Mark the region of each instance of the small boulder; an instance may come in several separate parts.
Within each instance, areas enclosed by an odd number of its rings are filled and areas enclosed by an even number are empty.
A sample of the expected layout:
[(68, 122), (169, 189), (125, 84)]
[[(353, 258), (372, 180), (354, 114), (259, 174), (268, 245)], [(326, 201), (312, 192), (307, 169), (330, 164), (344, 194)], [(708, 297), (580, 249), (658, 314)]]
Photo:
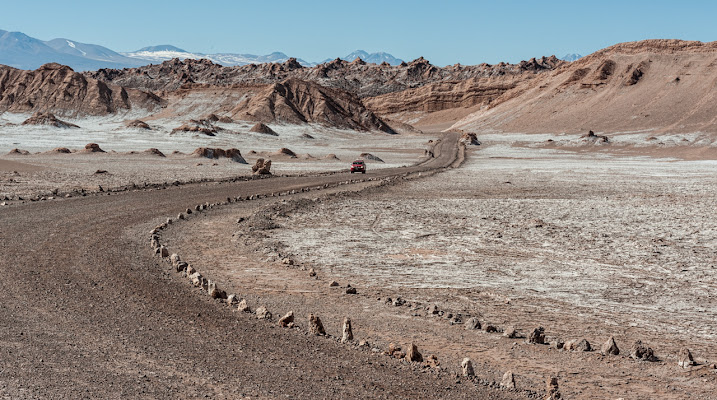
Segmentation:
[(260, 159), (257, 159), (252, 169), (253, 174), (258, 175), (271, 175), (271, 160), (266, 160), (262, 158), (258, 158)]
[(521, 336), (519, 332), (513, 327), (509, 327), (504, 331), (503, 336), (507, 338), (520, 338)]
[(474, 377), (475, 375), (474, 369), (471, 361), (470, 358), (464, 358), (461, 363), (462, 370), (463, 376), (468, 377)]
[(478, 318), (473, 317), (468, 319), (465, 323), (465, 329), (468, 330), (479, 330), (483, 327), (478, 319)]
[(408, 348), (408, 350), (406, 354), (406, 358), (408, 361), (417, 362), (422, 362), (423, 360), (423, 356), (418, 350), (417, 346), (413, 343), (411, 343)]
[(317, 315), (314, 315), (313, 313), (309, 315), (310, 330), (312, 334), (317, 335), (326, 335), (323, 325), (320, 319)]
[(263, 306), (259, 306), (256, 311), (256, 315), (258, 319), (264, 319), (269, 320), (272, 318), (272, 314)]
[(348, 294), (357, 294), (357, 289), (349, 285), (346, 289), (345, 293)]
[(335, 281), (331, 281), (329, 284), (330, 287), (338, 287), (339, 285), (339, 283)]
[(503, 376), (500, 385), (502, 388), (511, 389), (515, 389), (516, 387), (514, 376), (512, 372), (513, 371), (507, 371)]
[(226, 299), (227, 297), (226, 292), (218, 287), (216, 283), (215, 282), (209, 281), (207, 289), (209, 295), (214, 299)]
[(692, 355), (689, 349), (685, 348), (682, 348), (680, 352), (678, 363), (679, 366), (683, 368), (688, 368), (694, 365), (695, 365), (695, 363)]
[(234, 304), (238, 303), (238, 299), (236, 295), (237, 294), (231, 294), (227, 296), (226, 303), (231, 306), (236, 305)]
[(647, 361), (656, 361), (656, 357), (654, 355), (653, 349), (646, 346), (638, 339), (632, 346), (630, 352), (630, 357), (636, 360)]
[(247, 303), (246, 299), (241, 299), (237, 306), (237, 310), (241, 312), (251, 312), (251, 310)]
[(545, 331), (543, 327), (539, 327), (534, 329), (531, 333), (528, 338), (528, 342), (534, 344), (545, 344)]
[(618, 355), (620, 352), (618, 347), (613, 337), (610, 337), (603, 345), (601, 349), (602, 354), (607, 355)]
[(176, 266), (178, 262), (182, 261), (181, 260), (180, 256), (178, 254), (174, 253), (170, 256), (170, 261), (173, 266)]
[(549, 377), (546, 382), (546, 390), (547, 394), (544, 400), (556, 400), (561, 399), (561, 396), (559, 390), (557, 377)]
[(163, 245), (161, 246), (160, 247), (160, 253), (159, 253), (162, 258), (165, 258), (169, 256), (169, 252), (167, 248)]
[(285, 327), (289, 327), (293, 326), (294, 322), (294, 315), (293, 311), (289, 311), (289, 312), (280, 318), (278, 322), (280, 326)]

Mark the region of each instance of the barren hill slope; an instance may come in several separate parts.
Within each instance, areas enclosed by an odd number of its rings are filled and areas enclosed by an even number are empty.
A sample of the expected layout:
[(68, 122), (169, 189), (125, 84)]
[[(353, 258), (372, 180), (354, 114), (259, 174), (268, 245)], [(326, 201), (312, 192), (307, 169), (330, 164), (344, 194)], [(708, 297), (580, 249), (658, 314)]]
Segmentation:
[(157, 96), (134, 89), (127, 89), (90, 78), (75, 72), (69, 67), (51, 63), (42, 66), (35, 71), (20, 70), (6, 66), (0, 66), (0, 111), (21, 112), (48, 111), (62, 115), (102, 115), (135, 108), (154, 110), (161, 102)]
[(239, 103), (231, 112), (231, 117), (235, 119), (257, 121), (266, 123), (279, 122), (298, 124), (311, 122), (341, 128), (363, 130), (379, 130), (389, 133), (394, 133), (392, 129), (372, 112), (366, 108), (358, 97), (350, 93), (337, 89), (327, 88), (312, 82), (308, 82), (297, 79), (289, 79), (282, 82), (269, 85), (258, 93)]
[(675, 40), (648, 40), (620, 44), (607, 48), (526, 82), (507, 92), (487, 107), (479, 110), (457, 122), (453, 127), (472, 130), (488, 130), (518, 132), (574, 132), (592, 130), (603, 132), (620, 132), (646, 130), (658, 132), (704, 132), (717, 133), (717, 42), (706, 43)]

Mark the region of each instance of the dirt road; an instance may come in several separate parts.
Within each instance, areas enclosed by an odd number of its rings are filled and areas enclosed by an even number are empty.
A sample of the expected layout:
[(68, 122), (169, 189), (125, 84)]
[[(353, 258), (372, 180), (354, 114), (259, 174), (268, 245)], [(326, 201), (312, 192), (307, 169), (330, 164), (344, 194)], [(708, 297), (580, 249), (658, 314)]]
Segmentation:
[[(455, 376), (422, 373), (405, 363), (342, 346), (331, 340), (295, 334), (239, 313), (195, 292), (182, 279), (167, 272), (166, 266), (151, 255), (146, 242), (150, 227), (196, 203), (219, 201), (227, 197), (295, 189), (347, 180), (349, 173), (328, 176), (266, 179), (234, 183), (191, 185), (160, 190), (91, 196), (8, 207), (0, 210), (0, 257), (4, 264), (0, 295), (0, 396), (14, 398), (186, 398), (190, 397), (333, 398), (354, 396), (360, 398), (511, 398), (509, 393), (492, 391), (456, 381)], [(451, 165), (457, 156), (458, 136), (450, 133), (437, 145), (435, 159), (409, 168), (369, 172), (366, 177), (425, 171)]]

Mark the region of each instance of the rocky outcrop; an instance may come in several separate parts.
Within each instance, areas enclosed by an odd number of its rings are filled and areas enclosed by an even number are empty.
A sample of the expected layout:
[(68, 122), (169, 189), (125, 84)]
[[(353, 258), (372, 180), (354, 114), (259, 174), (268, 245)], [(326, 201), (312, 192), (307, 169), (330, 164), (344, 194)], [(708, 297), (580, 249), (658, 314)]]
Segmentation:
[(173, 91), (184, 87), (252, 85), (277, 83), (292, 78), (317, 83), (323, 86), (348, 91), (364, 98), (411, 89), (438, 82), (457, 82), (472, 79), (519, 75), (529, 75), (552, 70), (566, 63), (553, 56), (519, 62), (518, 64), (499, 63), (494, 65), (486, 64), (467, 66), (458, 64), (441, 68), (433, 65), (427, 60), (421, 57), (408, 63), (392, 66), (385, 64), (370, 64), (362, 62), (349, 62), (338, 59), (309, 68), (302, 67), (295, 59), (290, 59), (283, 63), (223, 67), (206, 60), (186, 60), (172, 59), (161, 64), (121, 70), (105, 69), (85, 73), (89, 77), (128, 87), (152, 91)]
[(153, 110), (159, 107), (161, 100), (155, 95), (138, 90), (125, 88), (89, 77), (74, 71), (69, 67), (50, 62), (33, 71), (20, 70), (6, 66), (0, 66), (0, 112), (31, 112), (42, 111), (67, 116), (100, 115), (112, 114), (123, 110), (140, 109)]
[(260, 175), (271, 175), (271, 160), (266, 160), (262, 158), (258, 158), (252, 168), (252, 170), (253, 174)]
[(79, 126), (68, 122), (63, 121), (57, 118), (52, 113), (46, 112), (36, 112), (33, 116), (25, 120), (21, 125), (40, 125), (51, 126), (59, 128), (79, 128)]
[(130, 128), (135, 128), (145, 130), (151, 130), (151, 128), (148, 124), (143, 121), (139, 120), (134, 120), (127, 123), (127, 127)]
[(339, 128), (359, 130), (378, 130), (390, 133), (395, 133), (390, 127), (372, 112), (366, 108), (358, 97), (346, 91), (324, 87), (316, 83), (294, 79), (290, 79), (285, 81), (267, 86), (265, 89), (238, 104), (231, 112), (232, 118), (236, 119), (269, 123), (275, 122), (295, 124), (316, 123), (321, 125)]
[(87, 153), (104, 153), (105, 151), (101, 149), (99, 145), (95, 143), (90, 143), (85, 146), (85, 148), (80, 152)]
[(278, 136), (278, 133), (277, 133), (272, 129), (265, 124), (260, 122), (256, 124), (250, 129), (250, 132), (260, 133), (274, 136)]
[(194, 150), (192, 154), (195, 156), (203, 157), (212, 159), (227, 158), (232, 160), (243, 164), (247, 164), (247, 161), (243, 157), (238, 149), (233, 148), (225, 150), (220, 148), (209, 148), (201, 147)]

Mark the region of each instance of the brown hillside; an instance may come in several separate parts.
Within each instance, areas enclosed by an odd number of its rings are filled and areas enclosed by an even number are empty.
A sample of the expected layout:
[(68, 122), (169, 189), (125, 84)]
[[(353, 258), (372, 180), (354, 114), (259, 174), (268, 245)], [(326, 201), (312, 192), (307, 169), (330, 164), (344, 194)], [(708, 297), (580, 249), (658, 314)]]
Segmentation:
[(20, 70), (6, 66), (0, 66), (0, 112), (34, 112), (38, 111), (49, 112), (67, 116), (90, 115), (103, 115), (134, 108), (155, 109), (160, 103), (159, 97), (134, 89), (127, 89), (96, 80), (75, 72), (69, 67), (52, 63), (44, 65), (33, 71)]
[(517, 132), (583, 132), (589, 130), (600, 132), (622, 132), (648, 130), (658, 132), (704, 132), (717, 133), (717, 42), (705, 43), (674, 40), (647, 40), (620, 44), (599, 51), (570, 64), (526, 82), (507, 92), (488, 107), (478, 110), (456, 123), (453, 127), (471, 130), (491, 130)]
[(358, 97), (350, 93), (332, 88), (327, 88), (312, 82), (308, 82), (297, 79), (289, 79), (280, 83), (269, 85), (262, 91), (238, 104), (231, 112), (232, 118), (266, 123), (281, 122), (293, 124), (314, 123), (346, 129), (367, 130), (379, 130), (389, 133), (394, 133), (392, 129), (372, 112), (366, 108)]

